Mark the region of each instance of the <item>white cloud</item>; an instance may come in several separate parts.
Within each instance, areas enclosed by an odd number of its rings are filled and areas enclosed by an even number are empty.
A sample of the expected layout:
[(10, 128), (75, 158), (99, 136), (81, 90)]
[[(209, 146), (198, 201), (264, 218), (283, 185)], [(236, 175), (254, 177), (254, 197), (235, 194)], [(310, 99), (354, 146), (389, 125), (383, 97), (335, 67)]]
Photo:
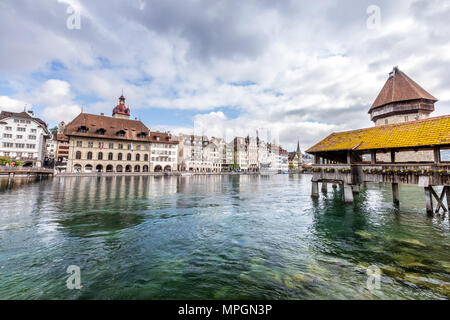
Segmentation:
[[(418, 0), (380, 1), (382, 24), (379, 30), (367, 30), (366, 25), (366, 10), (371, 1), (352, 0), (342, 3), (331, 0), (303, 3), (292, 1), (176, 1), (136, 0), (131, 3), (116, 0), (95, 2), (67, 0), (36, 6), (33, 0), (0, 3), (0, 28), (4, 36), (0, 38), (0, 68), (5, 71), (2, 76), (18, 94), (8, 98), (42, 106), (50, 119), (76, 114), (78, 95), (94, 97), (94, 101), (84, 108), (89, 112), (110, 112), (122, 88), (133, 110), (139, 110), (140, 115), (152, 107), (203, 112), (191, 119), (216, 136), (220, 132), (226, 135), (254, 133), (257, 128), (268, 128), (289, 148), (293, 149), (299, 137), (304, 149), (332, 131), (371, 126), (367, 110), (381, 88), (392, 66), (396, 65), (441, 100), (436, 106), (436, 115), (450, 113), (448, 91), (450, 60), (448, 55), (450, 7), (437, 0)], [(66, 9), (69, 4), (81, 9), (81, 30), (67, 30), (66, 25)], [(64, 65), (63, 78), (50, 67), (54, 60)], [(217, 110), (224, 107), (233, 109), (235, 116), (231, 120)], [(44, 81), (32, 77), (35, 73), (43, 74)], [(169, 127), (177, 130), (183, 127), (174, 125)]]
[[(23, 111), (26, 104), (24, 101), (13, 99), (7, 96), (0, 96), (0, 110), (3, 111), (19, 112)], [(32, 106), (26, 106), (29, 108)]]

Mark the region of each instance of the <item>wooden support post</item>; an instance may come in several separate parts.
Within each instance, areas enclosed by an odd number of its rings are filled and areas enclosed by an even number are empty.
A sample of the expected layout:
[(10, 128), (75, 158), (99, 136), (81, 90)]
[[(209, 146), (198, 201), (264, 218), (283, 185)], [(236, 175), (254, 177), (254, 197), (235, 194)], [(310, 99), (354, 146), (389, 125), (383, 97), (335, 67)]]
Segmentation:
[(445, 213), (446, 211), (447, 213), (447, 209), (445, 206), (443, 202), (445, 196), (446, 188), (445, 186), (440, 197), (438, 195), (432, 187), (431, 188), (431, 192), (433, 196), (436, 200), (438, 204), (436, 209), (435, 212), (438, 213), (441, 207)]
[(434, 160), (435, 164), (440, 164), (441, 162), (440, 147), (438, 146), (437, 145), (434, 149)]
[(393, 150), (391, 150), (391, 163), (395, 163), (395, 151)]
[(316, 164), (320, 164), (320, 157), (318, 155), (314, 155), (314, 163)]
[(399, 204), (400, 200), (399, 202), (399, 184), (397, 183), (392, 183), (393, 202), (396, 204)]
[(447, 207), (449, 210), (450, 212), (450, 186), (445, 186), (446, 195), (447, 203)]
[(371, 151), (371, 164), (376, 164), (376, 151)]
[(432, 187), (430, 186), (428, 187), (424, 187), (426, 204), (426, 208), (427, 214), (432, 215), (433, 215), (433, 206), (432, 193), (431, 191)]
[(319, 197), (318, 186), (318, 182), (316, 181), (312, 181), (312, 191), (311, 196), (317, 198)]
[(326, 182), (322, 182), (322, 191), (323, 193), (327, 193), (327, 183)]
[(353, 203), (353, 196), (352, 187), (350, 185), (344, 184), (343, 187), (343, 199), (344, 203)]
[(347, 164), (351, 164), (352, 160), (352, 155), (351, 150), (348, 150), (347, 153)]
[(359, 194), (360, 192), (360, 186), (358, 185), (352, 185), (352, 192), (355, 194)]

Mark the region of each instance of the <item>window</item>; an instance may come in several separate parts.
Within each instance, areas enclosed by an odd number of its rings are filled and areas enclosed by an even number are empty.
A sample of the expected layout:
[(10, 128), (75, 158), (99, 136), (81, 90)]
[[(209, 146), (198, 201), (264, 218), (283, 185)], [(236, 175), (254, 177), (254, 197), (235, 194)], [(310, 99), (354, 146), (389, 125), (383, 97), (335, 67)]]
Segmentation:
[(119, 153), (118, 156), (118, 160), (121, 161), (122, 159), (122, 153)]
[(31, 124), (31, 121), (29, 120), (26, 121), (27, 124)]
[(78, 151), (76, 153), (76, 159), (81, 159), (81, 153), (82, 152)]
[(25, 144), (21, 143), (16, 143), (15, 146), (17, 148), (25, 148)]
[(132, 155), (131, 157), (131, 153), (128, 153), (127, 156), (127, 161), (131, 161)]
[(17, 140), (18, 139), (22, 139), (24, 137), (21, 135), (16, 135)]
[(3, 134), (3, 137), (6, 138), (12, 138), (12, 134)]
[(409, 117), (407, 116), (404, 117), (406, 123), (407, 122), (409, 121)]
[(109, 143), (109, 149), (114, 149), (114, 143)]
[(87, 154), (87, 158), (88, 160), (92, 160), (92, 152), (88, 152)]
[(147, 155), (149, 154), (145, 154), (144, 157), (144, 161), (148, 161), (149, 156)]
[(17, 131), (21, 132), (25, 132), (26, 130), (26, 128), (21, 127), (17, 127)]
[(118, 143), (120, 144), (118, 144), (118, 149), (123, 149), (123, 144)]
[(136, 154), (136, 161), (140, 161), (140, 154)]
[(388, 119), (385, 119), (385, 124), (388, 124)]
[(88, 148), (93, 148), (93, 142), (88, 142)]
[(103, 160), (103, 154), (104, 153), (100, 152), (98, 154), (98, 160)]
[(6, 131), (12, 131), (12, 127), (6, 127), (6, 129), (5, 127)]
[(78, 128), (78, 132), (82, 133), (86, 133), (88, 132), (88, 128), (84, 126), (82, 126)]
[(82, 141), (77, 141), (76, 144), (77, 147), (82, 147), (83, 144)]
[(31, 133), (36, 133), (37, 131), (37, 129), (31, 129)]
[(138, 138), (145, 138), (147, 136), (146, 133), (142, 132), (138, 134)]
[(125, 131), (121, 130), (117, 132), (117, 136), (122, 137), (126, 136), (125, 135)]
[(28, 153), (28, 157), (31, 158), (33, 158), (33, 153)]
[(132, 145), (130, 144), (129, 143), (127, 147), (129, 151), (130, 150), (131, 150)]
[(136, 145), (136, 150), (141, 150), (141, 145)]
[(32, 140), (36, 140), (36, 136), (32, 135), (30, 135), (29, 134), (28, 139)]
[(8, 148), (13, 148), (14, 144), (12, 143), (4, 142), (3, 145), (3, 147)]
[(108, 160), (113, 160), (113, 153), (110, 152), (108, 155)]
[(97, 130), (96, 133), (100, 135), (104, 135), (106, 131), (105, 129), (101, 128)]
[(34, 144), (27, 144), (26, 147), (27, 145), (27, 149), (34, 149), (36, 145)]
[(16, 123), (17, 123), (21, 122), (17, 119), (14, 119), (15, 124)]

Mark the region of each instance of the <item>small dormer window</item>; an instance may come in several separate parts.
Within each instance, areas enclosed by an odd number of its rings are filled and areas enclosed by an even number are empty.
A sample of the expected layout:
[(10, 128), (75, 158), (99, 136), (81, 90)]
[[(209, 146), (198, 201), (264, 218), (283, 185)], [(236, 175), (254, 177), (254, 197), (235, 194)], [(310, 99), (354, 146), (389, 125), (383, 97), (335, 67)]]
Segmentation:
[(82, 133), (86, 133), (88, 132), (88, 128), (86, 126), (82, 126), (78, 128), (78, 132)]
[(100, 135), (105, 135), (106, 131), (105, 129), (101, 128), (97, 130), (96, 133)]
[(142, 132), (137, 135), (139, 139), (140, 138), (146, 138), (146, 136), (147, 136), (145, 132)]
[(125, 131), (121, 130), (117, 132), (117, 136), (122, 137), (126, 136), (125, 135)]

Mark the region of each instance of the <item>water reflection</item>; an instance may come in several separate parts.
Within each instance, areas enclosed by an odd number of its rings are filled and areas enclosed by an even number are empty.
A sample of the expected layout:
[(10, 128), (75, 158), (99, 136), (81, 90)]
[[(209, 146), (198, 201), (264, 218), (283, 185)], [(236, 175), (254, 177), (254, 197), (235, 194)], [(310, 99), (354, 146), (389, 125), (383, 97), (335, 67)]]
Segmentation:
[[(449, 222), (441, 217), (430, 218), (424, 213), (423, 190), (409, 186), (400, 186), (401, 206), (392, 205), (389, 185), (367, 184), (355, 199), (355, 205), (343, 205), (340, 190), (331, 188), (318, 199), (310, 199), (311, 177), (307, 175), (243, 176), (142, 177), (58, 178), (28, 183), (17, 180), (14, 186), (8, 186), (0, 179), (0, 299), (31, 298), (102, 299), (119, 298), (168, 299), (237, 298), (307, 299), (448, 298), (450, 281)], [(83, 273), (83, 289), (78, 293), (65, 289), (65, 268), (71, 264), (79, 265)], [(383, 270), (382, 287), (379, 292), (368, 292), (365, 285), (367, 279), (366, 268), (374, 264)]]

